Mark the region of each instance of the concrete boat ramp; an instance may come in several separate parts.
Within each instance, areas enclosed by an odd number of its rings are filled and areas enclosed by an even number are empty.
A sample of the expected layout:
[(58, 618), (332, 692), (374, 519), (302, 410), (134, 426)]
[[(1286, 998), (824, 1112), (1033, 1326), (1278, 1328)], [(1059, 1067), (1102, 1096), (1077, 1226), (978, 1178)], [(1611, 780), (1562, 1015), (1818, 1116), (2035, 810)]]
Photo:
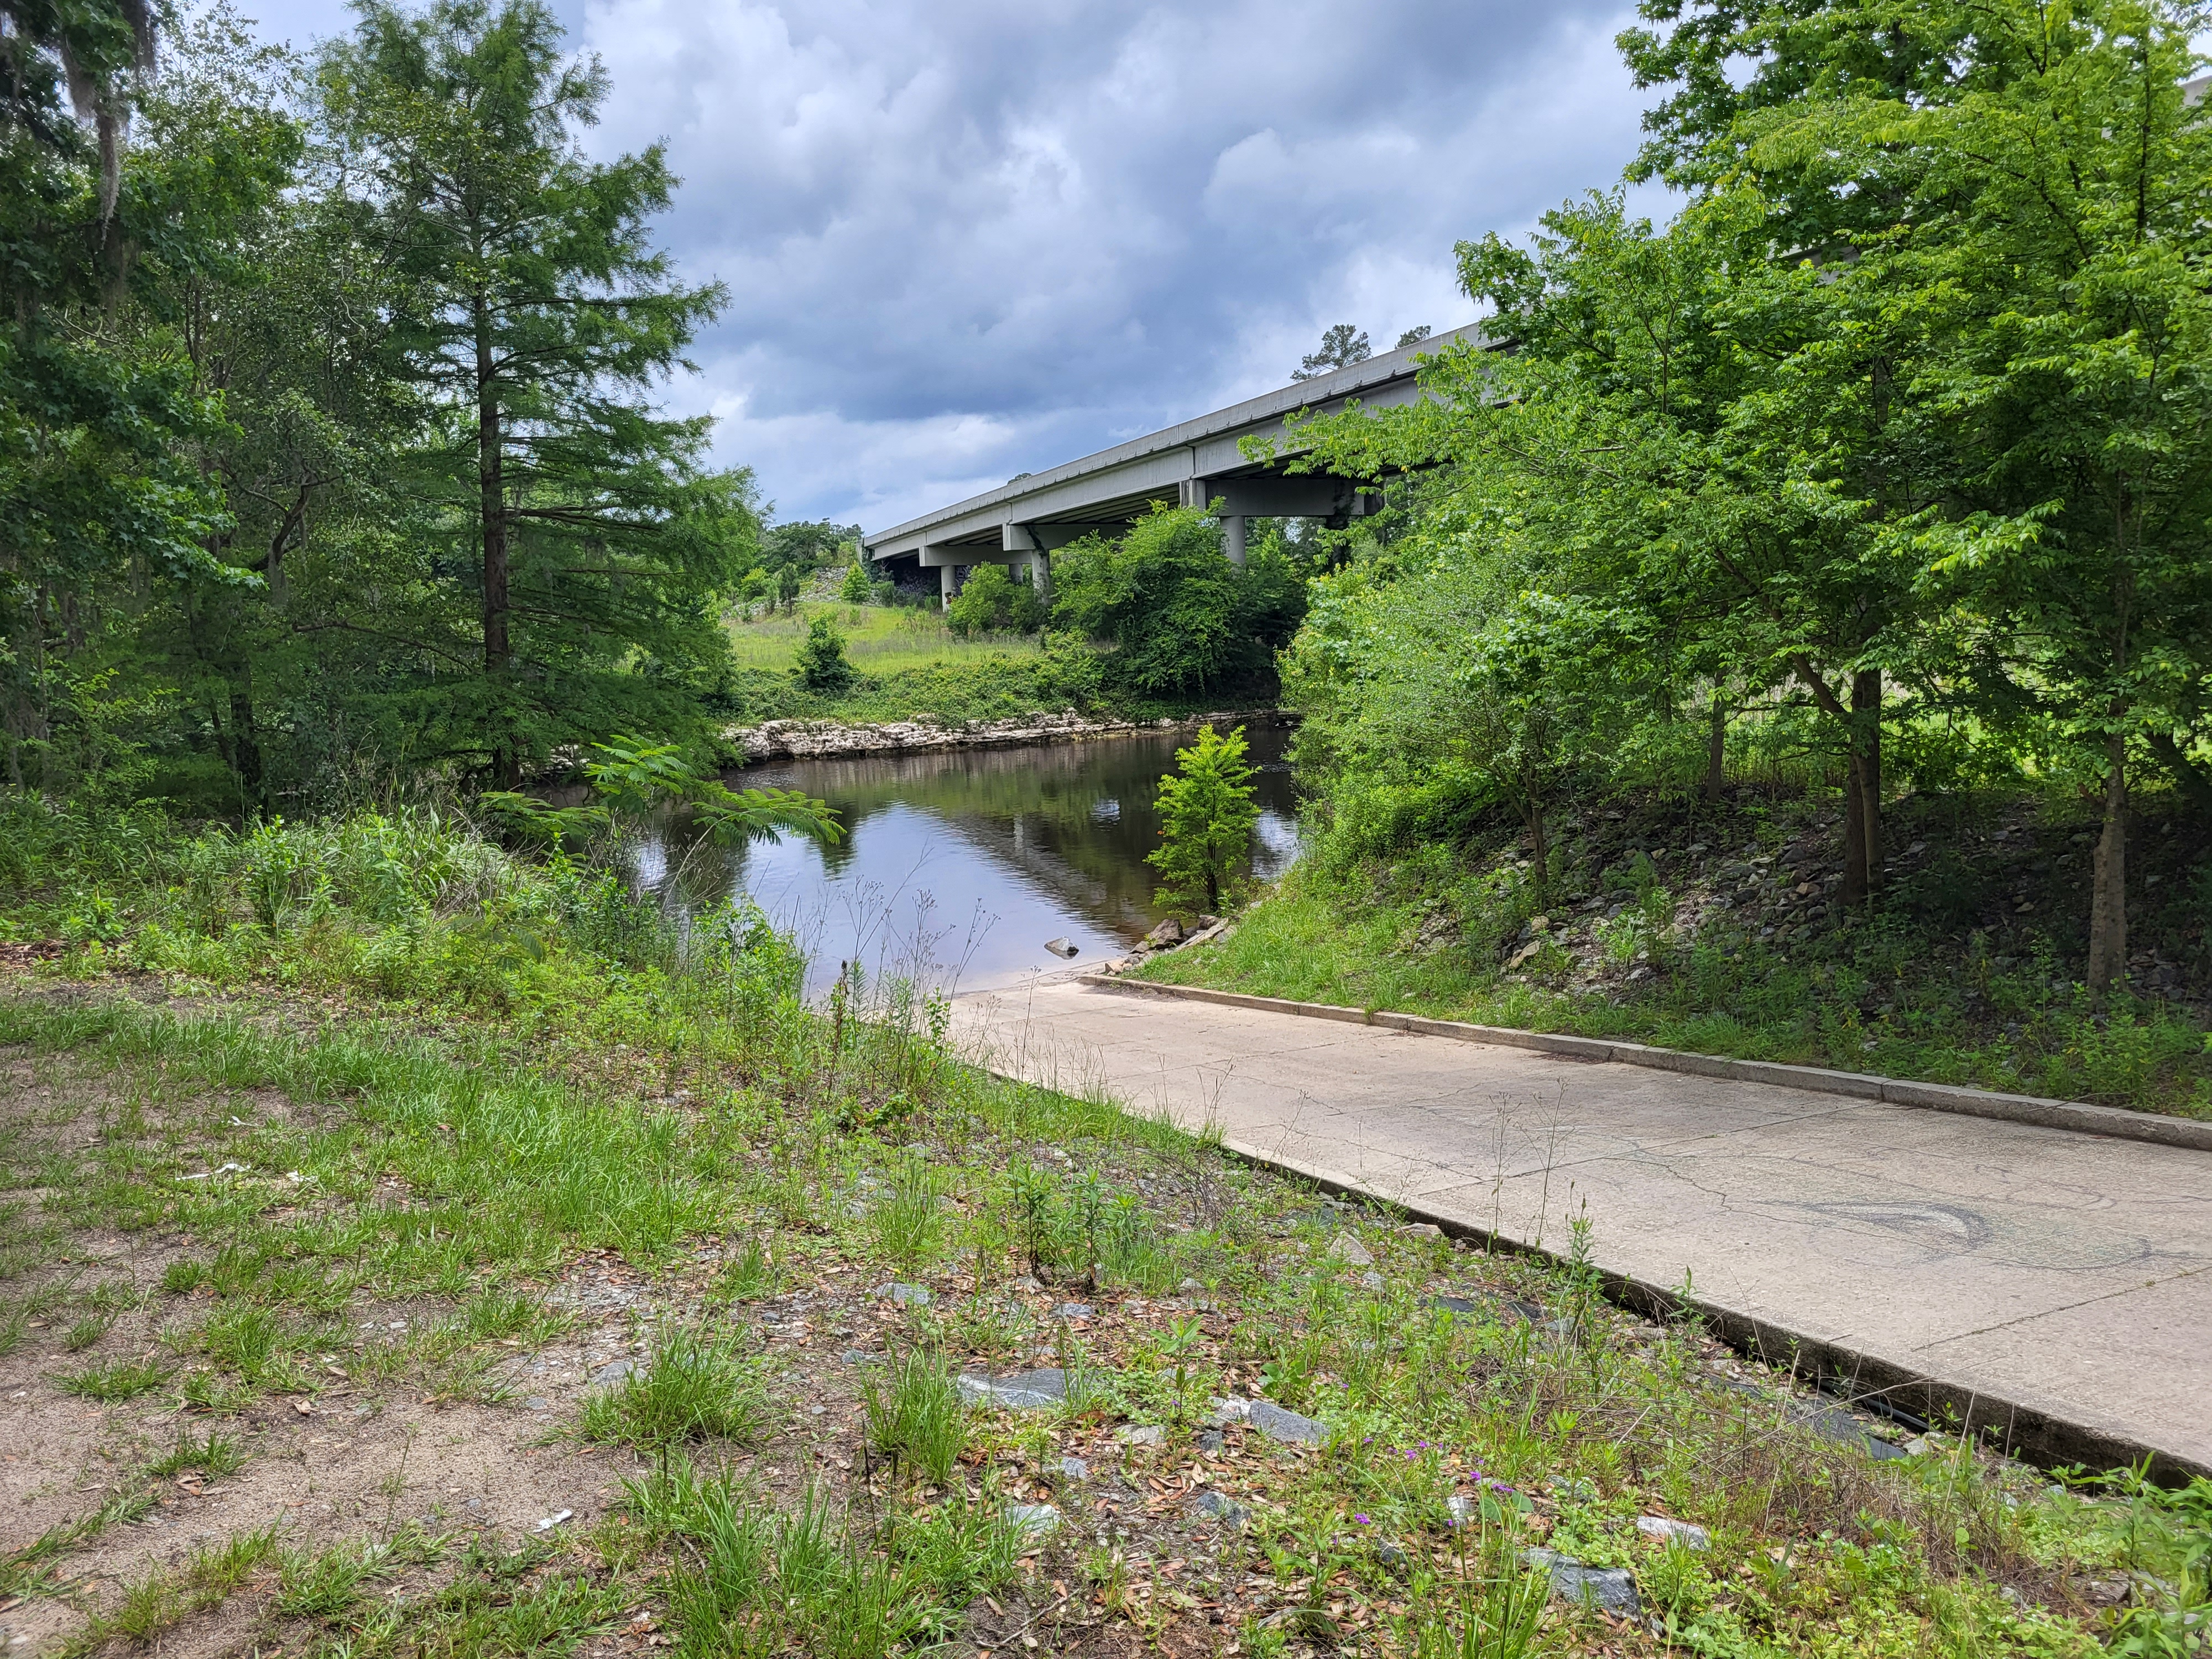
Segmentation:
[(1573, 1217), (1588, 1214), (1599, 1265), (1630, 1301), (1689, 1288), (1692, 1298), (1732, 1342), (1919, 1412), (1948, 1408), (2040, 1461), (2111, 1467), (2148, 1454), (2167, 1475), (2212, 1471), (2212, 1152), (1738, 1079), (1692, 1075), (1242, 1006), (1139, 995), (1060, 975), (957, 1000), (953, 1025), (967, 1052), (998, 1073), (1073, 1093), (1097, 1093), (1194, 1130), (1212, 1121), (1233, 1152), (1401, 1206), (1418, 1218), (1524, 1247), (1564, 1251)]

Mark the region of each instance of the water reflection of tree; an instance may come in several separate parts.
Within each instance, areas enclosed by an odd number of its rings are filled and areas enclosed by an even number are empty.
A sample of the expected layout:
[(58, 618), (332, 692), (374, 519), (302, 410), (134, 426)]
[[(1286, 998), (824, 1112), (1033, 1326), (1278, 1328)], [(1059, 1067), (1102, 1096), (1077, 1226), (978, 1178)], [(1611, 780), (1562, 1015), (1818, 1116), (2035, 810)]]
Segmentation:
[[(1085, 915), (1126, 927), (1150, 925), (1152, 880), (1143, 858), (1158, 844), (1158, 822), (1152, 805), (1159, 776), (1172, 767), (1180, 737), (1148, 735), (1073, 744), (774, 763), (732, 775), (747, 786), (799, 788), (830, 801), (849, 832), (842, 846), (820, 849), (827, 877), (834, 881), (850, 870), (866, 822), (896, 805), (925, 812), (985, 858), (1017, 866)], [(679, 824), (671, 824), (666, 894), (682, 905), (705, 905), (730, 896), (743, 884), (747, 849), (696, 848)], [(1271, 769), (1260, 778), (1261, 805), (1288, 818), (1294, 811), (1288, 774)], [(1255, 757), (1272, 762), (1283, 748), (1280, 732), (1252, 732)]]

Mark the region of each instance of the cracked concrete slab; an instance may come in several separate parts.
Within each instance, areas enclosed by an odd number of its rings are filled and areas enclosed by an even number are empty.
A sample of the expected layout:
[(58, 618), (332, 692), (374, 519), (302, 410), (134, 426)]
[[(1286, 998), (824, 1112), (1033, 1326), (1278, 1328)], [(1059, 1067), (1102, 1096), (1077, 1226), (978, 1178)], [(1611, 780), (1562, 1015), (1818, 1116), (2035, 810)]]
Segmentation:
[(1166, 1115), (1188, 1129), (1216, 1122), (1232, 1149), (1401, 1204), (1442, 1222), (1535, 1248), (1563, 1249), (1577, 1213), (1592, 1221), (1599, 1266), (1632, 1286), (1680, 1287), (1761, 1346), (1794, 1345), (1808, 1363), (1968, 1411), (2042, 1456), (2107, 1461), (2148, 1449), (2177, 1469), (2212, 1470), (2212, 1153), (1759, 1084), (1570, 1058), (1275, 1012), (1139, 997), (1048, 976), (957, 1001), (953, 1027), (968, 1052), (1003, 1074)]

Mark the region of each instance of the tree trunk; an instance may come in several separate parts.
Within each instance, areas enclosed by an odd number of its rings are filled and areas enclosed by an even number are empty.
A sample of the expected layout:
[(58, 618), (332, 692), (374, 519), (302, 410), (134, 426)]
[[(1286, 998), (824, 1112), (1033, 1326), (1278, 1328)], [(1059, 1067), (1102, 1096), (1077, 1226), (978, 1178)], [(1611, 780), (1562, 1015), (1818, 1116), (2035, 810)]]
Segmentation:
[(1852, 705), (1855, 716), (1864, 721), (1856, 753), (1861, 774), (1859, 806), (1862, 820), (1867, 891), (1877, 890), (1882, 884), (1884, 860), (1881, 815), (1882, 771), (1881, 757), (1881, 717), (1883, 690), (1881, 672), (1877, 668), (1856, 672), (1853, 678)]
[(1711, 707), (1706, 770), (1704, 783), (1704, 798), (1709, 803), (1718, 803), (1722, 799), (1724, 779), (1725, 744), (1728, 710), (1717, 691)]
[(2093, 993), (2100, 1000), (2125, 970), (2127, 950), (2125, 902), (2126, 818), (2128, 804), (2124, 738), (2116, 734), (2108, 737), (2103, 830), (2095, 849), (2087, 981)]
[(483, 557), (483, 619), (485, 668), (493, 673), (503, 670), (509, 662), (508, 611), (509, 559), (504, 511), (501, 422), (488, 318), (482, 302), (477, 307), (476, 353), (478, 424), (480, 507)]
[(231, 698), (231, 720), (235, 769), (240, 788), (242, 818), (248, 820), (264, 809), (263, 767), (250, 696), (244, 688), (234, 687)]

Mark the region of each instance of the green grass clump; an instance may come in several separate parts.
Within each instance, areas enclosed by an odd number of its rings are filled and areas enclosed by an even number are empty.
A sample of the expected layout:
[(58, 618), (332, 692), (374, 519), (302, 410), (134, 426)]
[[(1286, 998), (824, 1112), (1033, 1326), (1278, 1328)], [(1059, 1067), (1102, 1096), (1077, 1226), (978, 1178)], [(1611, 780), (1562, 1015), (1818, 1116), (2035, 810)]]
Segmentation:
[(116, 1360), (92, 1365), (56, 1378), (57, 1384), (64, 1393), (106, 1403), (123, 1402), (156, 1390), (173, 1375), (173, 1369), (150, 1358)]
[(146, 1473), (155, 1477), (171, 1477), (196, 1468), (216, 1479), (234, 1473), (243, 1467), (247, 1458), (237, 1437), (210, 1429), (204, 1441), (196, 1440), (188, 1426), (180, 1428), (177, 1442), (171, 1450), (146, 1465)]
[(914, 1348), (891, 1356), (884, 1376), (864, 1377), (861, 1390), (869, 1443), (880, 1455), (922, 1474), (932, 1484), (945, 1485), (967, 1444), (966, 1414), (952, 1377), (941, 1358), (933, 1351)]
[(690, 1441), (720, 1438), (747, 1445), (757, 1442), (777, 1417), (764, 1363), (735, 1332), (714, 1333), (693, 1326), (671, 1325), (659, 1331), (647, 1364), (617, 1383), (587, 1396), (578, 1418), (579, 1434), (587, 1441), (658, 1450)]

